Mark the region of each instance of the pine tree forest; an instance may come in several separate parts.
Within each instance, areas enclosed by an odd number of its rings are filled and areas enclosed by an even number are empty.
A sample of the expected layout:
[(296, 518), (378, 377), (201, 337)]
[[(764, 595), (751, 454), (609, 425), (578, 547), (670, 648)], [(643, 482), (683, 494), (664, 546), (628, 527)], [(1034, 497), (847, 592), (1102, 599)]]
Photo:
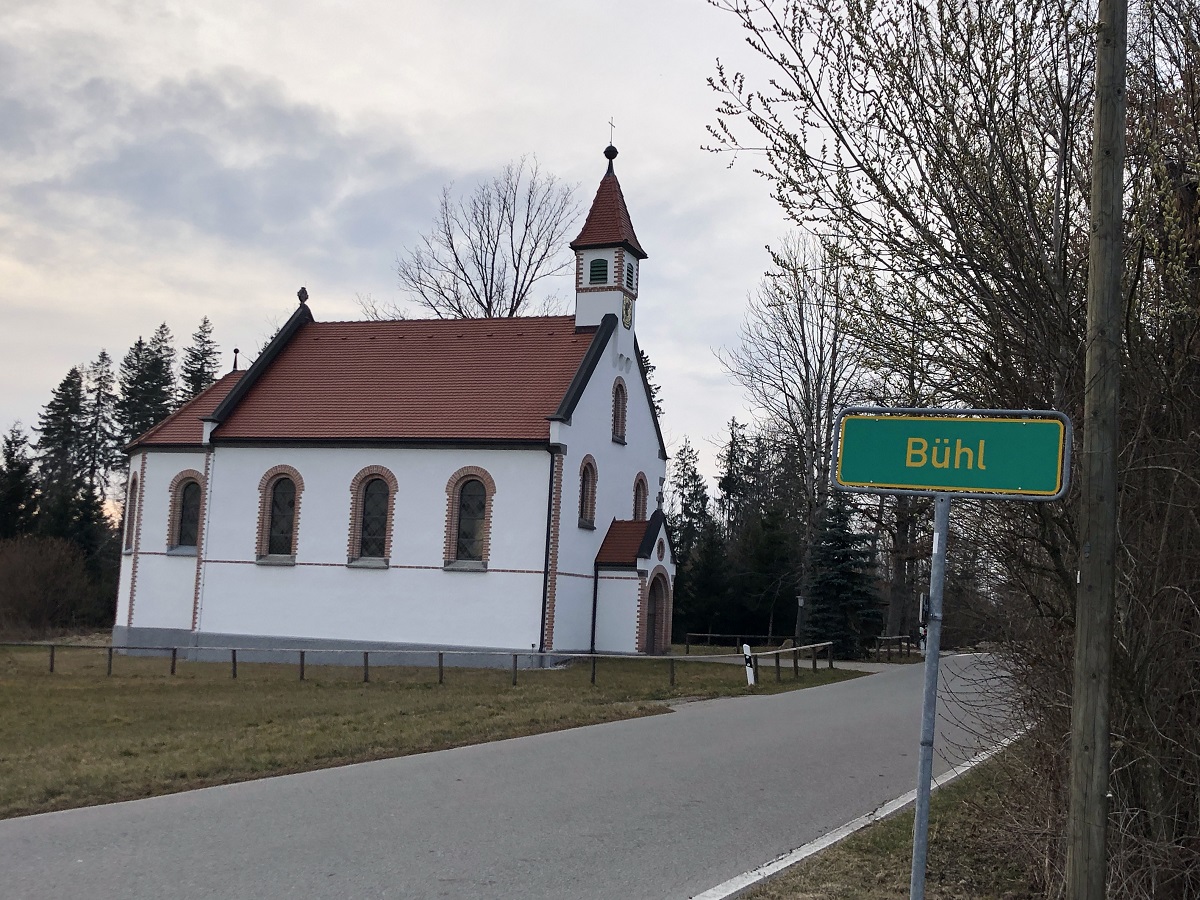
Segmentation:
[(69, 629), (110, 627), (113, 621), (120, 564), (120, 539), (127, 474), (124, 447), (216, 379), (219, 355), (208, 318), (203, 319), (184, 355), (182, 370), (176, 373), (174, 338), (164, 322), (146, 339), (138, 337), (115, 370), (112, 357), (102, 348), (92, 362), (72, 367), (53, 390), (35, 425), (28, 430), (19, 422), (11, 424), (0, 445), (0, 633), (14, 637), (40, 636)]

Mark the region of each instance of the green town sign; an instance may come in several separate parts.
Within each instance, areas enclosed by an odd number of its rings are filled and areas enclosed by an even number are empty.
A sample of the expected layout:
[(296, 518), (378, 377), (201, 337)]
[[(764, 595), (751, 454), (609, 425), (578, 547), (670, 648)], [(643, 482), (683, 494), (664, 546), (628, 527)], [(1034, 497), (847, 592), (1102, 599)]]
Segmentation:
[(954, 496), (1043, 500), (1057, 499), (1065, 494), (1069, 469), (1070, 427), (1065, 415), (1050, 411), (992, 412), (968, 410), (887, 410), (876, 408), (857, 408), (845, 410), (838, 420), (834, 481), (839, 488), (874, 493), (946, 493)]

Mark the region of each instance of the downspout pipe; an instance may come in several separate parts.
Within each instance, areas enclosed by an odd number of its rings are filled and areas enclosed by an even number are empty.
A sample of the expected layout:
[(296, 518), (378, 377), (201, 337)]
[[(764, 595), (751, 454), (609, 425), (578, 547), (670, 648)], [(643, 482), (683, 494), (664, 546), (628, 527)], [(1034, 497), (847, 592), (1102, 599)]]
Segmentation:
[(591, 625), (590, 652), (594, 654), (596, 650), (597, 617), (598, 599), (598, 578), (599, 566), (594, 564), (593, 579), (593, 595), (592, 600)]
[(545, 652), (545, 637), (548, 608), (548, 597), (551, 574), (550, 570), (551, 554), (551, 541), (553, 522), (554, 494), (554, 480), (556, 457), (563, 448), (561, 444), (549, 444), (548, 451), (550, 460), (548, 481), (547, 500), (547, 509), (545, 535), (544, 575), (538, 649), (539, 654)]

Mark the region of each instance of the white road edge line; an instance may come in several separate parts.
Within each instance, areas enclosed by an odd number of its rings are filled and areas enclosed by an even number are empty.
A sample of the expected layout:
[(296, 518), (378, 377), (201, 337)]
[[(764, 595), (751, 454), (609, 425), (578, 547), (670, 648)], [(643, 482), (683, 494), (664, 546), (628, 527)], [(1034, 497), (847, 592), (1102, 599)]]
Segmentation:
[[(867, 826), (888, 817), (914, 802), (916, 794), (915, 789), (886, 803), (869, 813), (853, 820), (802, 846), (691, 898), (691, 900), (730, 900), (765, 882), (786, 869), (831, 846)], [(994, 748), (983, 752), (940, 775), (933, 778), (931, 787), (936, 788), (952, 781), (972, 768), (986, 761), (1010, 745), (1022, 735), (1023, 731), (1004, 740)]]

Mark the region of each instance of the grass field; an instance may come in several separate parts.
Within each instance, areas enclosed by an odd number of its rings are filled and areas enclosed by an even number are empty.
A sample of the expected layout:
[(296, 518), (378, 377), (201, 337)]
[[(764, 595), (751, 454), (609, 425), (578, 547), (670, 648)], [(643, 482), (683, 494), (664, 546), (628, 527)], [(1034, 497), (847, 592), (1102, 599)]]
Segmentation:
[[(930, 816), (930, 840), (926, 880), (926, 897), (930, 900), (1030, 900), (1037, 895), (1007, 852), (1005, 839), (998, 840), (988, 809), (994, 809), (1014, 787), (1005, 780), (1004, 769), (993, 761), (977, 768), (933, 793)], [(745, 900), (902, 900), (909, 897), (913, 819), (912, 809), (869, 827), (781, 874), (775, 879), (744, 896)]]
[(676, 685), (669, 685), (668, 661), (599, 659), (595, 687), (587, 663), (560, 670), (521, 670), (514, 688), (510, 670), (445, 669), (445, 684), (437, 684), (437, 668), (372, 667), (370, 684), (363, 684), (361, 667), (307, 667), (305, 682), (299, 682), (297, 666), (239, 663), (237, 680), (231, 679), (229, 663), (179, 662), (176, 676), (169, 676), (169, 659), (114, 655), (113, 676), (106, 676), (107, 651), (58, 647), (54, 674), (49, 674), (47, 649), (0, 648), (0, 719), (7, 724), (0, 748), (0, 818), (156, 795), (216, 784), (434, 750), (665, 712), (672, 701), (790, 690), (856, 677), (854, 672), (801, 669), (798, 681), (785, 660), (782, 683), (775, 683), (773, 667), (763, 667), (759, 687), (747, 688), (742, 667), (676, 659)]

